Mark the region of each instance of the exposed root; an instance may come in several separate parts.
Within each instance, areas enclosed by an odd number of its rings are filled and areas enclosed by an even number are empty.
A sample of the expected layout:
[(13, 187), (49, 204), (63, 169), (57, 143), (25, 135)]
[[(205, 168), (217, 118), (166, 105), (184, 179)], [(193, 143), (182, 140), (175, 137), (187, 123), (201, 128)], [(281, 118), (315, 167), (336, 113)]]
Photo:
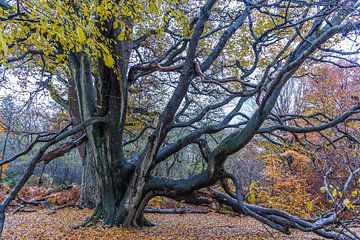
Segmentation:
[(141, 218), (141, 225), (144, 227), (152, 227), (156, 225), (150, 221), (143, 216)]
[(77, 229), (84, 227), (88, 227), (91, 226), (96, 225), (102, 216), (103, 215), (102, 206), (100, 205), (98, 205), (95, 209), (93, 214), (83, 223), (72, 228)]

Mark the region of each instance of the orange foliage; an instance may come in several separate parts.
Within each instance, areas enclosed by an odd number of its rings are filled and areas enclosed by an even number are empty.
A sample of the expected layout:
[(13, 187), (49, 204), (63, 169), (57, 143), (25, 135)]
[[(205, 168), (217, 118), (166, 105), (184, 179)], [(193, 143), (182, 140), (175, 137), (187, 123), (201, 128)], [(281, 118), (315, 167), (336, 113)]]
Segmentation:
[(305, 98), (308, 103), (307, 113), (318, 112), (322, 112), (330, 117), (333, 117), (347, 110), (352, 106), (360, 103), (360, 68), (340, 69), (333, 66), (324, 64), (314, 70), (314, 76), (309, 79), (309, 87), (305, 94)]
[[(50, 203), (56, 205), (62, 205), (72, 203), (76, 203), (80, 196), (80, 186), (78, 185), (71, 186), (67, 186), (68, 189), (62, 190), (63, 189), (46, 188), (41, 186), (31, 185), (25, 185), (21, 190), (18, 195), (21, 199), (28, 200), (35, 200), (39, 201), (42, 200), (46, 200)], [(11, 189), (3, 184), (0, 187), (0, 201), (4, 200)]]
[[(265, 156), (268, 179), (269, 184), (265, 187), (255, 189), (258, 201), (267, 206), (280, 208), (304, 216), (309, 214), (315, 209), (330, 206), (324, 190), (320, 191), (323, 185), (323, 175), (331, 168), (333, 173), (327, 177), (331, 185), (330, 193), (340, 201), (344, 201), (339, 191), (345, 182), (349, 173), (348, 168), (356, 169), (359, 165), (358, 160), (360, 155), (359, 146), (345, 138), (339, 129), (358, 139), (360, 135), (359, 121), (354, 120), (358, 116), (354, 115), (336, 128), (330, 128), (323, 131), (296, 135), (284, 134), (287, 139), (291, 139), (286, 147), (279, 147), (269, 144), (264, 144), (268, 154)], [(308, 115), (320, 112), (325, 115), (318, 115), (309, 121), (297, 120), (296, 125), (302, 127), (307, 127), (324, 123), (342, 114), (353, 106), (360, 103), (360, 69), (340, 69), (330, 65), (322, 65), (313, 70), (313, 76), (309, 77), (304, 95), (305, 108), (301, 114)], [(347, 195), (356, 190), (354, 185)], [(347, 196), (350, 200), (358, 195), (354, 193), (351, 197)], [(351, 206), (350, 203), (339, 203)]]
[[(314, 204), (316, 203), (316, 199), (310, 192), (310, 186), (307, 181), (309, 180), (303, 177), (303, 173), (307, 172), (307, 177), (314, 176), (314, 172), (311, 166), (312, 162), (310, 158), (293, 150), (288, 150), (278, 155), (274, 154), (269, 155), (265, 157), (266, 165), (266, 169), (268, 184), (265, 186), (256, 186), (253, 190), (255, 193), (257, 203), (266, 207), (277, 208), (284, 210), (290, 213), (305, 217), (310, 215), (314, 210)], [(288, 158), (292, 158), (292, 163), (288, 162)]]

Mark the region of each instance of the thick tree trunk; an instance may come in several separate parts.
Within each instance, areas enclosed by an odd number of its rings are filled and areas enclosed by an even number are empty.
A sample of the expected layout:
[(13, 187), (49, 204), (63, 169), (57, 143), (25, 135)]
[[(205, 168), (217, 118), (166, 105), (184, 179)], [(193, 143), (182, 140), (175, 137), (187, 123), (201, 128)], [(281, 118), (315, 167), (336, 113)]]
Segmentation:
[[(82, 165), (81, 191), (79, 200), (77, 204), (82, 207), (89, 208), (94, 208), (96, 205), (97, 196), (95, 178), (95, 167), (91, 145), (87, 142), (78, 147), (78, 151), (81, 159)], [(70, 78), (69, 82), (71, 86), (69, 89), (68, 97), (69, 101), (68, 107), (69, 113), (71, 117), (75, 122), (76, 124), (82, 121), (80, 106), (80, 102), (77, 97), (75, 80)]]
[[(89, 174), (89, 172), (85, 172), (83, 183), (87, 182), (87, 178), (91, 179), (95, 176), (96, 191), (97, 195), (96, 206), (93, 216), (83, 225), (93, 224), (97, 222), (100, 218), (104, 220), (104, 225), (110, 226), (137, 227), (148, 226), (153, 225), (143, 218), (143, 211), (148, 201), (153, 197), (153, 192), (145, 190), (145, 184), (150, 166), (153, 149), (150, 143), (145, 153), (139, 159), (136, 165), (121, 165), (118, 160), (120, 157), (120, 153), (116, 151), (110, 151), (117, 148), (118, 142), (111, 141), (112, 135), (111, 131), (112, 127), (111, 123), (105, 124), (96, 124), (87, 128), (88, 143), (87, 147), (91, 147), (92, 157), (88, 160), (93, 160), (94, 166), (90, 168), (95, 169), (94, 175)], [(85, 163), (85, 168), (92, 163), (90, 161)]]
[[(153, 196), (151, 192), (146, 192), (144, 188), (148, 174), (154, 155), (154, 142), (149, 140), (149, 145), (136, 163), (130, 163), (124, 158), (122, 136), (125, 123), (127, 104), (127, 97), (126, 68), (120, 66), (126, 66), (126, 62), (121, 63), (117, 68), (119, 71), (115, 72), (101, 64), (99, 65), (98, 74), (99, 81), (93, 79), (91, 72), (89, 59), (85, 53), (76, 53), (69, 56), (69, 63), (75, 91), (72, 95), (76, 96), (78, 110), (79, 116), (82, 121), (94, 116), (106, 116), (108, 120), (106, 123), (95, 124), (86, 128), (86, 133), (88, 140), (86, 147), (86, 155), (91, 148), (91, 157), (86, 156), (84, 167), (83, 186), (84, 197), (88, 196), (86, 192), (86, 184), (90, 182), (94, 179), (96, 187), (96, 207), (93, 215), (84, 225), (95, 223), (102, 217), (105, 225), (111, 226), (139, 227), (150, 224), (143, 218), (143, 210), (149, 199)], [(117, 46), (120, 52), (124, 51), (121, 46)], [(94, 89), (95, 84), (99, 84)], [(124, 61), (122, 58), (118, 61)], [(95, 170), (93, 175), (92, 169)]]
[(79, 147), (79, 150), (82, 162), (82, 167), (81, 190), (80, 197), (77, 204), (82, 207), (87, 208), (95, 208), (97, 199), (96, 185), (95, 178), (95, 168), (91, 146), (87, 143), (86, 143)]
[(144, 188), (146, 177), (144, 165), (140, 164), (137, 168), (122, 168), (117, 165), (117, 158), (113, 159), (114, 153), (109, 150), (114, 148), (113, 142), (109, 141), (111, 137), (108, 133), (106, 124), (102, 126), (94, 126), (87, 130), (88, 131), (89, 141), (92, 147), (94, 156), (96, 173), (96, 182), (98, 197), (95, 211), (93, 215), (85, 225), (95, 223), (101, 218), (104, 220), (104, 225), (110, 226), (141, 227), (145, 225), (152, 225), (143, 218), (143, 211), (147, 203), (153, 195), (151, 192), (145, 193)]

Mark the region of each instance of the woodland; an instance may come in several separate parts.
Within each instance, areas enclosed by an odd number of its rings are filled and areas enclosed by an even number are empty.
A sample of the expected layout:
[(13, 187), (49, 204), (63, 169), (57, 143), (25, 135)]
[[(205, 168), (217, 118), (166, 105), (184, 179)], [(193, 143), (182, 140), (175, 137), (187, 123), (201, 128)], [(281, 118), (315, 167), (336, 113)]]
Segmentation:
[(360, 238), (360, 24), (360, 2), (356, 0), (58, 0), (0, 0), (0, 238), (7, 239), (321, 239), (355, 240)]

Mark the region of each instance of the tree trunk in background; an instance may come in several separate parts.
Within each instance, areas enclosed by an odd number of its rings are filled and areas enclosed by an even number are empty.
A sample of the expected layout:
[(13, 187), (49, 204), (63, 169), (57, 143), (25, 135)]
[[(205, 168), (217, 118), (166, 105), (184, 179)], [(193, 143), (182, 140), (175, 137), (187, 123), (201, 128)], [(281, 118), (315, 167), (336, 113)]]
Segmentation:
[(0, 205), (0, 236), (1, 238), (1, 233), (3, 232), (5, 221), (5, 208)]

